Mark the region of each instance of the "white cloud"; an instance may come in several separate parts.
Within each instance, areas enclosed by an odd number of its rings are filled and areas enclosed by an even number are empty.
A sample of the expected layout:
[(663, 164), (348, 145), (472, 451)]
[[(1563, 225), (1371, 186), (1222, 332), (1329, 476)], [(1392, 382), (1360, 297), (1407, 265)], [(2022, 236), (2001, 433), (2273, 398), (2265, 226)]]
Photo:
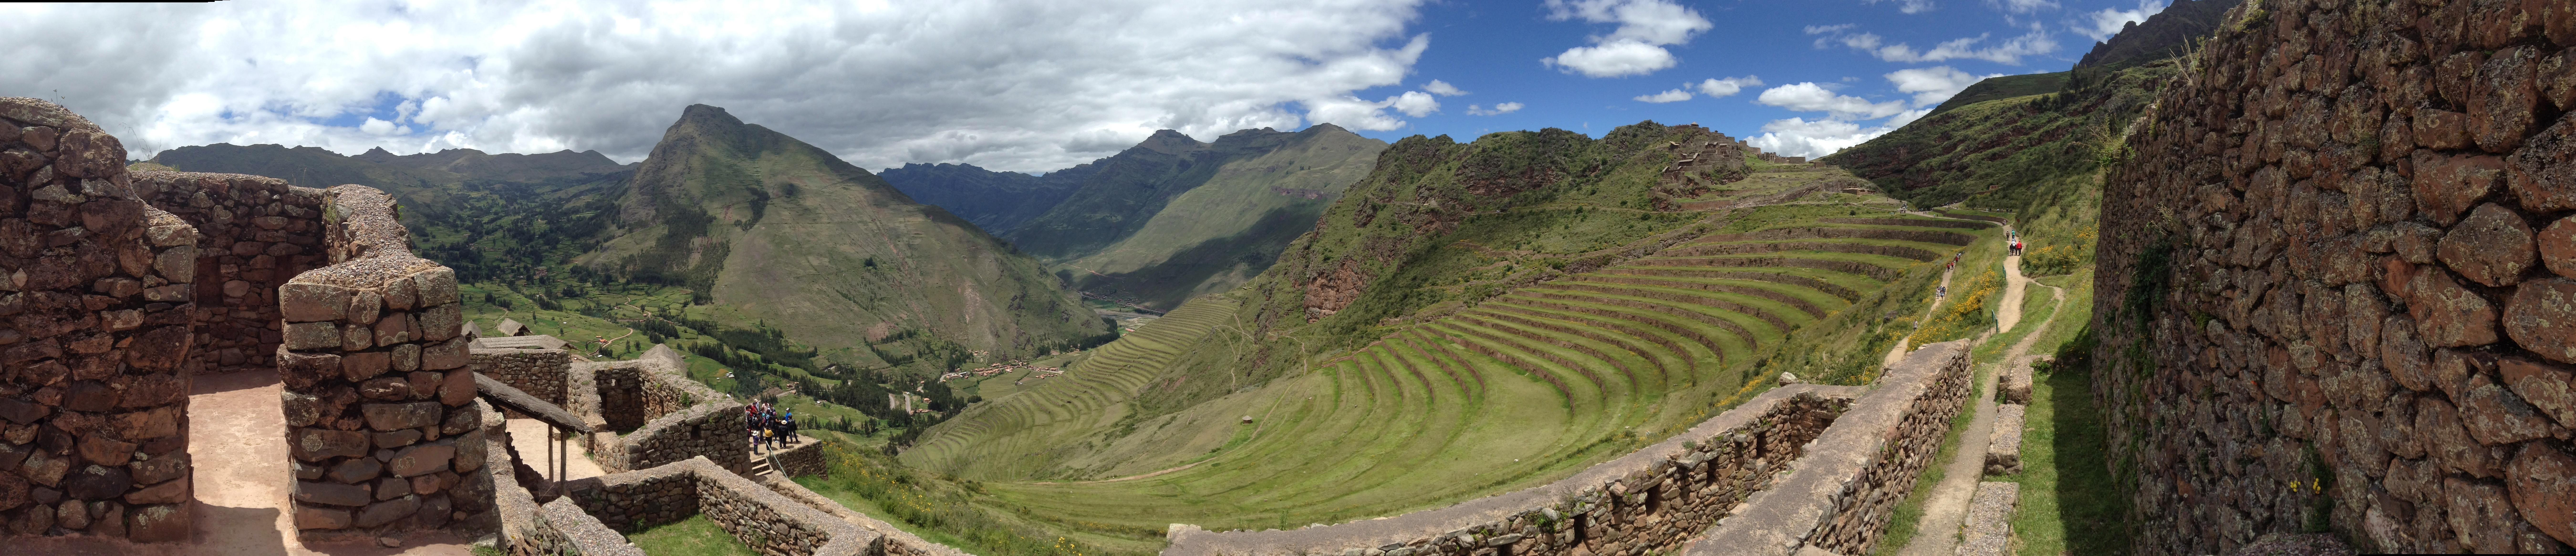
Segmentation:
[(1837, 94), (1813, 82), (1804, 82), (1776, 87), (1764, 91), (1756, 99), (1757, 103), (1800, 111), (1814, 111), (1829, 112), (1834, 119), (1874, 119), (1898, 114), (1906, 109), (1905, 101), (1889, 101), (1881, 103), (1874, 103), (1862, 98)]
[(1804, 27), (1805, 33), (1810, 35), (1819, 34), (1829, 34), (1838, 33), (1856, 27), (1856, 24), (1848, 24), (1826, 25), (1812, 25)]
[(1749, 76), (1742, 77), (1734, 77), (1719, 79), (1714, 78), (1705, 80), (1696, 86), (1699, 92), (1712, 98), (1730, 96), (1739, 92), (1746, 86), (1761, 86), (1765, 84), (1756, 76)]
[(1685, 101), (1693, 98), (1692, 93), (1679, 89), (1673, 89), (1659, 93), (1634, 97), (1633, 100), (1650, 103), (1667, 103)]
[(1468, 92), (1461, 90), (1453, 85), (1437, 79), (1434, 79), (1422, 87), (1422, 90), (1436, 95), (1445, 96), (1457, 96), (1469, 94)]
[(1862, 143), (1892, 131), (1928, 113), (1929, 108), (1902, 112), (1878, 126), (1866, 126), (1848, 121), (1829, 119), (1812, 121), (1797, 117), (1769, 122), (1762, 128), (1765, 133), (1745, 139), (1746, 143), (1763, 150), (1789, 156), (1821, 157)]
[(1417, 91), (1409, 91), (1385, 101), (1385, 105), (1412, 117), (1422, 117), (1437, 111), (1439, 107), (1439, 103), (1432, 95)]
[(1468, 114), (1486, 116), (1496, 115), (1514, 112), (1521, 109), (1526, 105), (1516, 102), (1505, 102), (1496, 105), (1491, 109), (1483, 109), (1477, 105), (1471, 104), (1467, 111)]
[(1866, 52), (1884, 61), (1895, 62), (1936, 62), (1954, 59), (1979, 59), (2010, 65), (2019, 65), (2023, 57), (2055, 52), (2059, 44), (2033, 22), (2031, 32), (1982, 49), (1976, 46), (1992, 37), (1989, 33), (1942, 42), (1929, 50), (1919, 50), (1906, 43), (1886, 44), (1883, 38), (1872, 33), (1847, 33), (1849, 26), (1807, 27), (1811, 34), (1826, 35), (1815, 40), (1816, 48), (1826, 48), (1835, 44)]
[(1713, 24), (1695, 11), (1668, 0), (1547, 0), (1549, 19), (1559, 21), (1578, 19), (1591, 23), (1615, 23), (1619, 25), (1610, 35), (1590, 37), (1596, 45), (1571, 48), (1556, 56), (1542, 59), (1544, 65), (1595, 78), (1640, 75), (1671, 67), (1677, 63), (1675, 57), (1662, 46), (1688, 43), (1692, 35), (1712, 28)]
[[(1406, 31), (1421, 0), (1213, 0), (1204, 2), (989, 0), (909, 3), (685, 2), (578, 3), (554, 0), (417, 5), (390, 0), (273, 2), (118, 5), (24, 4), (0, 6), (0, 51), (25, 54), (0, 58), (0, 94), (59, 98), (123, 139), (135, 158), (173, 147), (217, 142), (302, 144), (353, 154), (379, 145), (399, 154), (463, 146), (507, 153), (597, 149), (621, 161), (641, 159), (688, 103), (705, 103), (820, 146), (864, 168), (910, 162), (965, 162), (1008, 170), (1054, 170), (1110, 154), (1164, 127), (1209, 139), (1239, 129), (1330, 122), (1357, 129), (1394, 129), (1404, 114), (1437, 110), (1437, 104), (1399, 96), (1371, 103), (1352, 96), (1357, 91), (1402, 83), (1429, 42)], [(1647, 38), (1674, 26), (1648, 26), (1629, 34)]]
[(2128, 24), (2144, 22), (2147, 18), (2160, 12), (2170, 4), (2154, 0), (2141, 0), (2135, 8), (2127, 10), (2108, 8), (2085, 14), (2080, 23), (2068, 26), (2075, 32), (2086, 36), (2096, 41), (2104, 41), (2124, 30)]
[(2061, 7), (2057, 0), (1988, 0), (1989, 4), (2009, 13), (2016, 14), (2027, 14), (2043, 9), (2051, 9)]
[(1900, 12), (1906, 14), (1915, 14), (1930, 11), (1936, 7), (1931, 0), (1863, 0), (1867, 4), (1875, 4), (1892, 1), (1898, 4)]
[(1934, 66), (1925, 68), (1910, 68), (1886, 74), (1885, 78), (1897, 86), (1899, 91), (1915, 94), (1914, 107), (1931, 106), (1947, 100), (1965, 88), (1983, 79), (2001, 76), (2006, 74), (1975, 75), (1947, 66)]

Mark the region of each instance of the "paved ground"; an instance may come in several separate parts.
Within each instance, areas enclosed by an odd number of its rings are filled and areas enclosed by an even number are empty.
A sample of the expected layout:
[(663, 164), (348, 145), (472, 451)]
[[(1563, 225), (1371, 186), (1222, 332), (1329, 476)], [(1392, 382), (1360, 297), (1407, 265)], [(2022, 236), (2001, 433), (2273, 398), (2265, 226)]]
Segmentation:
[[(506, 426), (510, 433), (512, 446), (517, 450), (522, 460), (550, 478), (554, 478), (556, 468), (552, 450), (554, 445), (548, 440), (549, 426), (542, 421), (532, 419), (509, 419)], [(561, 443), (570, 452), (568, 476), (557, 480), (572, 480), (600, 476), (606, 473), (588, 455), (577, 438)]]
[(195, 467), (195, 530), (191, 543), (136, 544), (117, 539), (71, 537), (13, 540), (4, 553), (89, 556), (230, 555), (328, 555), (351, 556), (418, 555), (470, 555), (464, 540), (441, 534), (416, 533), (405, 536), (403, 548), (388, 549), (369, 543), (305, 545), (298, 541), (285, 512), (291, 476), (277, 376), (270, 373), (247, 372), (194, 377), (188, 414), (191, 461)]

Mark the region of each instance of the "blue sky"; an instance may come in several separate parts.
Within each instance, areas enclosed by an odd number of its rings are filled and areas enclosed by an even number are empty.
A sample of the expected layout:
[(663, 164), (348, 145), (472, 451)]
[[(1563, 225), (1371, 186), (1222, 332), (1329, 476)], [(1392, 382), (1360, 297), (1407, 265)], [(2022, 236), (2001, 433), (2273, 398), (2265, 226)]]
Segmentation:
[[(1806, 132), (1812, 125), (1774, 126), (1777, 145), (1811, 155), (1820, 146), (1789, 140), (1794, 137), (1837, 143), (1854, 142), (1871, 129), (1910, 119), (1905, 113), (1938, 104), (1961, 77), (2064, 71), (2093, 46), (2095, 37), (2162, 9), (2162, 2), (2063, 0), (2053, 2), (1954, 0), (1889, 1), (1837, 0), (1792, 1), (1682, 0), (1672, 2), (1706, 20), (1708, 27), (1664, 48), (1673, 60), (1671, 67), (1599, 77), (1542, 61), (1617, 33), (1623, 23), (1587, 21), (1578, 13), (1565, 17), (1578, 3), (1448, 1), (1425, 6), (1415, 31), (1430, 34), (1431, 43), (1404, 84), (1357, 91), (1360, 98), (1382, 98), (1417, 90), (1435, 78), (1469, 94), (1439, 97), (1440, 111), (1410, 118), (1404, 129), (1360, 132), (1389, 141), (1413, 134), (1447, 134), (1463, 142), (1492, 131), (1557, 127), (1597, 135), (1613, 127), (1648, 119), (1668, 124), (1697, 123), (1738, 138), (1762, 137), (1766, 125), (1795, 117), (1804, 125), (1819, 120), (1854, 123), (1854, 133)], [(1832, 103), (1809, 88), (1786, 89), (1767, 104), (1761, 101), (1763, 91), (1809, 83), (1837, 97), (1858, 97), (1868, 109), (1838, 114), (1811, 109)], [(1756, 77), (1762, 85), (1743, 84), (1735, 94), (1713, 98), (1697, 86), (1708, 79)], [(1901, 90), (1887, 75), (1912, 69), (1918, 91)], [(1509, 101), (1523, 107), (1497, 116), (1470, 114), (1470, 104), (1484, 111)], [(1690, 98), (1657, 103), (1636, 99), (1678, 90)], [(1943, 43), (1978, 38), (1948, 51), (1935, 52)], [(1887, 102), (1903, 102), (1901, 112), (1872, 118), (1895, 108)], [(1912, 52), (1885, 50), (1901, 43)]]
[(1900, 126), (1982, 76), (2065, 70), (2100, 37), (2162, 9), (2161, 0), (1490, 0), (730, 0), (238, 0), (211, 4), (0, 4), (0, 51), (1, 95), (54, 98), (120, 137), (137, 159), (180, 146), (216, 143), (310, 145), (350, 155), (379, 147), (401, 154), (459, 148), (528, 153), (594, 149), (624, 163), (643, 159), (686, 105), (705, 103), (824, 148), (863, 168), (956, 161), (1004, 170), (1049, 171), (1109, 156), (1165, 128), (1206, 140), (1246, 128), (1300, 129), (1324, 121), (1388, 141), (1419, 133), (1469, 140), (1488, 131), (1558, 127), (1595, 135), (1633, 122), (1699, 123), (1783, 154), (1823, 155)]

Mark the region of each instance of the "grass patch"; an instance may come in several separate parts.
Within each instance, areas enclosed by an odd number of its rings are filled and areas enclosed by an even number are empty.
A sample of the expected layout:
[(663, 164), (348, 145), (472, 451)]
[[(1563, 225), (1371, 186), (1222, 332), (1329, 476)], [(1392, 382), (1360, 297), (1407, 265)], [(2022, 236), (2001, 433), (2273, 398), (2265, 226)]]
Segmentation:
[(860, 449), (836, 441), (825, 445), (830, 477), (797, 477), (796, 482), (856, 511), (881, 519), (927, 540), (985, 556), (1058, 556), (1145, 555), (1161, 549), (1160, 531), (1120, 531), (1128, 535), (1114, 538), (1094, 528), (1088, 531), (1076, 531), (1018, 518), (987, 507), (995, 501), (983, 494), (983, 483), (969, 480), (948, 480), (907, 468), (876, 450)]
[(695, 515), (687, 519), (658, 526), (627, 536), (628, 541), (646, 553), (658, 556), (758, 556), (758, 553), (702, 515)]
[(2104, 427), (2092, 402), (2090, 370), (2062, 368), (2038, 377), (2027, 413), (2022, 456), (2024, 472), (1999, 479), (2022, 483), (2021, 504), (2012, 524), (2018, 537), (2016, 554), (2050, 556), (2062, 554), (2127, 554), (2131, 535), (2123, 515), (2130, 502), (2109, 473)]

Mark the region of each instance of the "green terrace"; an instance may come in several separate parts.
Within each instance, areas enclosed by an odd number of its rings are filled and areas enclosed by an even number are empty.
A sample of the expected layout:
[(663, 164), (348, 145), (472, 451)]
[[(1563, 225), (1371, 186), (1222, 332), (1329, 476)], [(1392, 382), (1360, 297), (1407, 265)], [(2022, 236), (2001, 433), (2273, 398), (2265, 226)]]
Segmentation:
[[(986, 403), (938, 429), (902, 458), (918, 467), (980, 480), (1001, 503), (1030, 518), (1122, 530), (1157, 530), (1171, 522), (1211, 528), (1284, 528), (1398, 514), (1542, 483), (1662, 438), (1640, 438), (1711, 414), (1701, 401), (1747, 390), (1764, 350), (1870, 296), (1919, 265), (1937, 264), (1971, 242), (2001, 235), (1990, 222), (1910, 216), (1861, 216), (1843, 207), (1808, 205), (1737, 208), (1724, 220), (1741, 223), (1620, 264), (1523, 287), (1419, 324), (1399, 327), (1368, 345), (1314, 362), (1309, 370), (1144, 423), (1131, 435), (1104, 434), (1180, 348), (1237, 318), (1235, 299), (1205, 296), (1117, 342), (1047, 384)], [(1054, 456), (1075, 449), (1100, 454), (1075, 459), (1131, 463), (1094, 469), (1072, 482), (1029, 481), (1069, 463)]]

